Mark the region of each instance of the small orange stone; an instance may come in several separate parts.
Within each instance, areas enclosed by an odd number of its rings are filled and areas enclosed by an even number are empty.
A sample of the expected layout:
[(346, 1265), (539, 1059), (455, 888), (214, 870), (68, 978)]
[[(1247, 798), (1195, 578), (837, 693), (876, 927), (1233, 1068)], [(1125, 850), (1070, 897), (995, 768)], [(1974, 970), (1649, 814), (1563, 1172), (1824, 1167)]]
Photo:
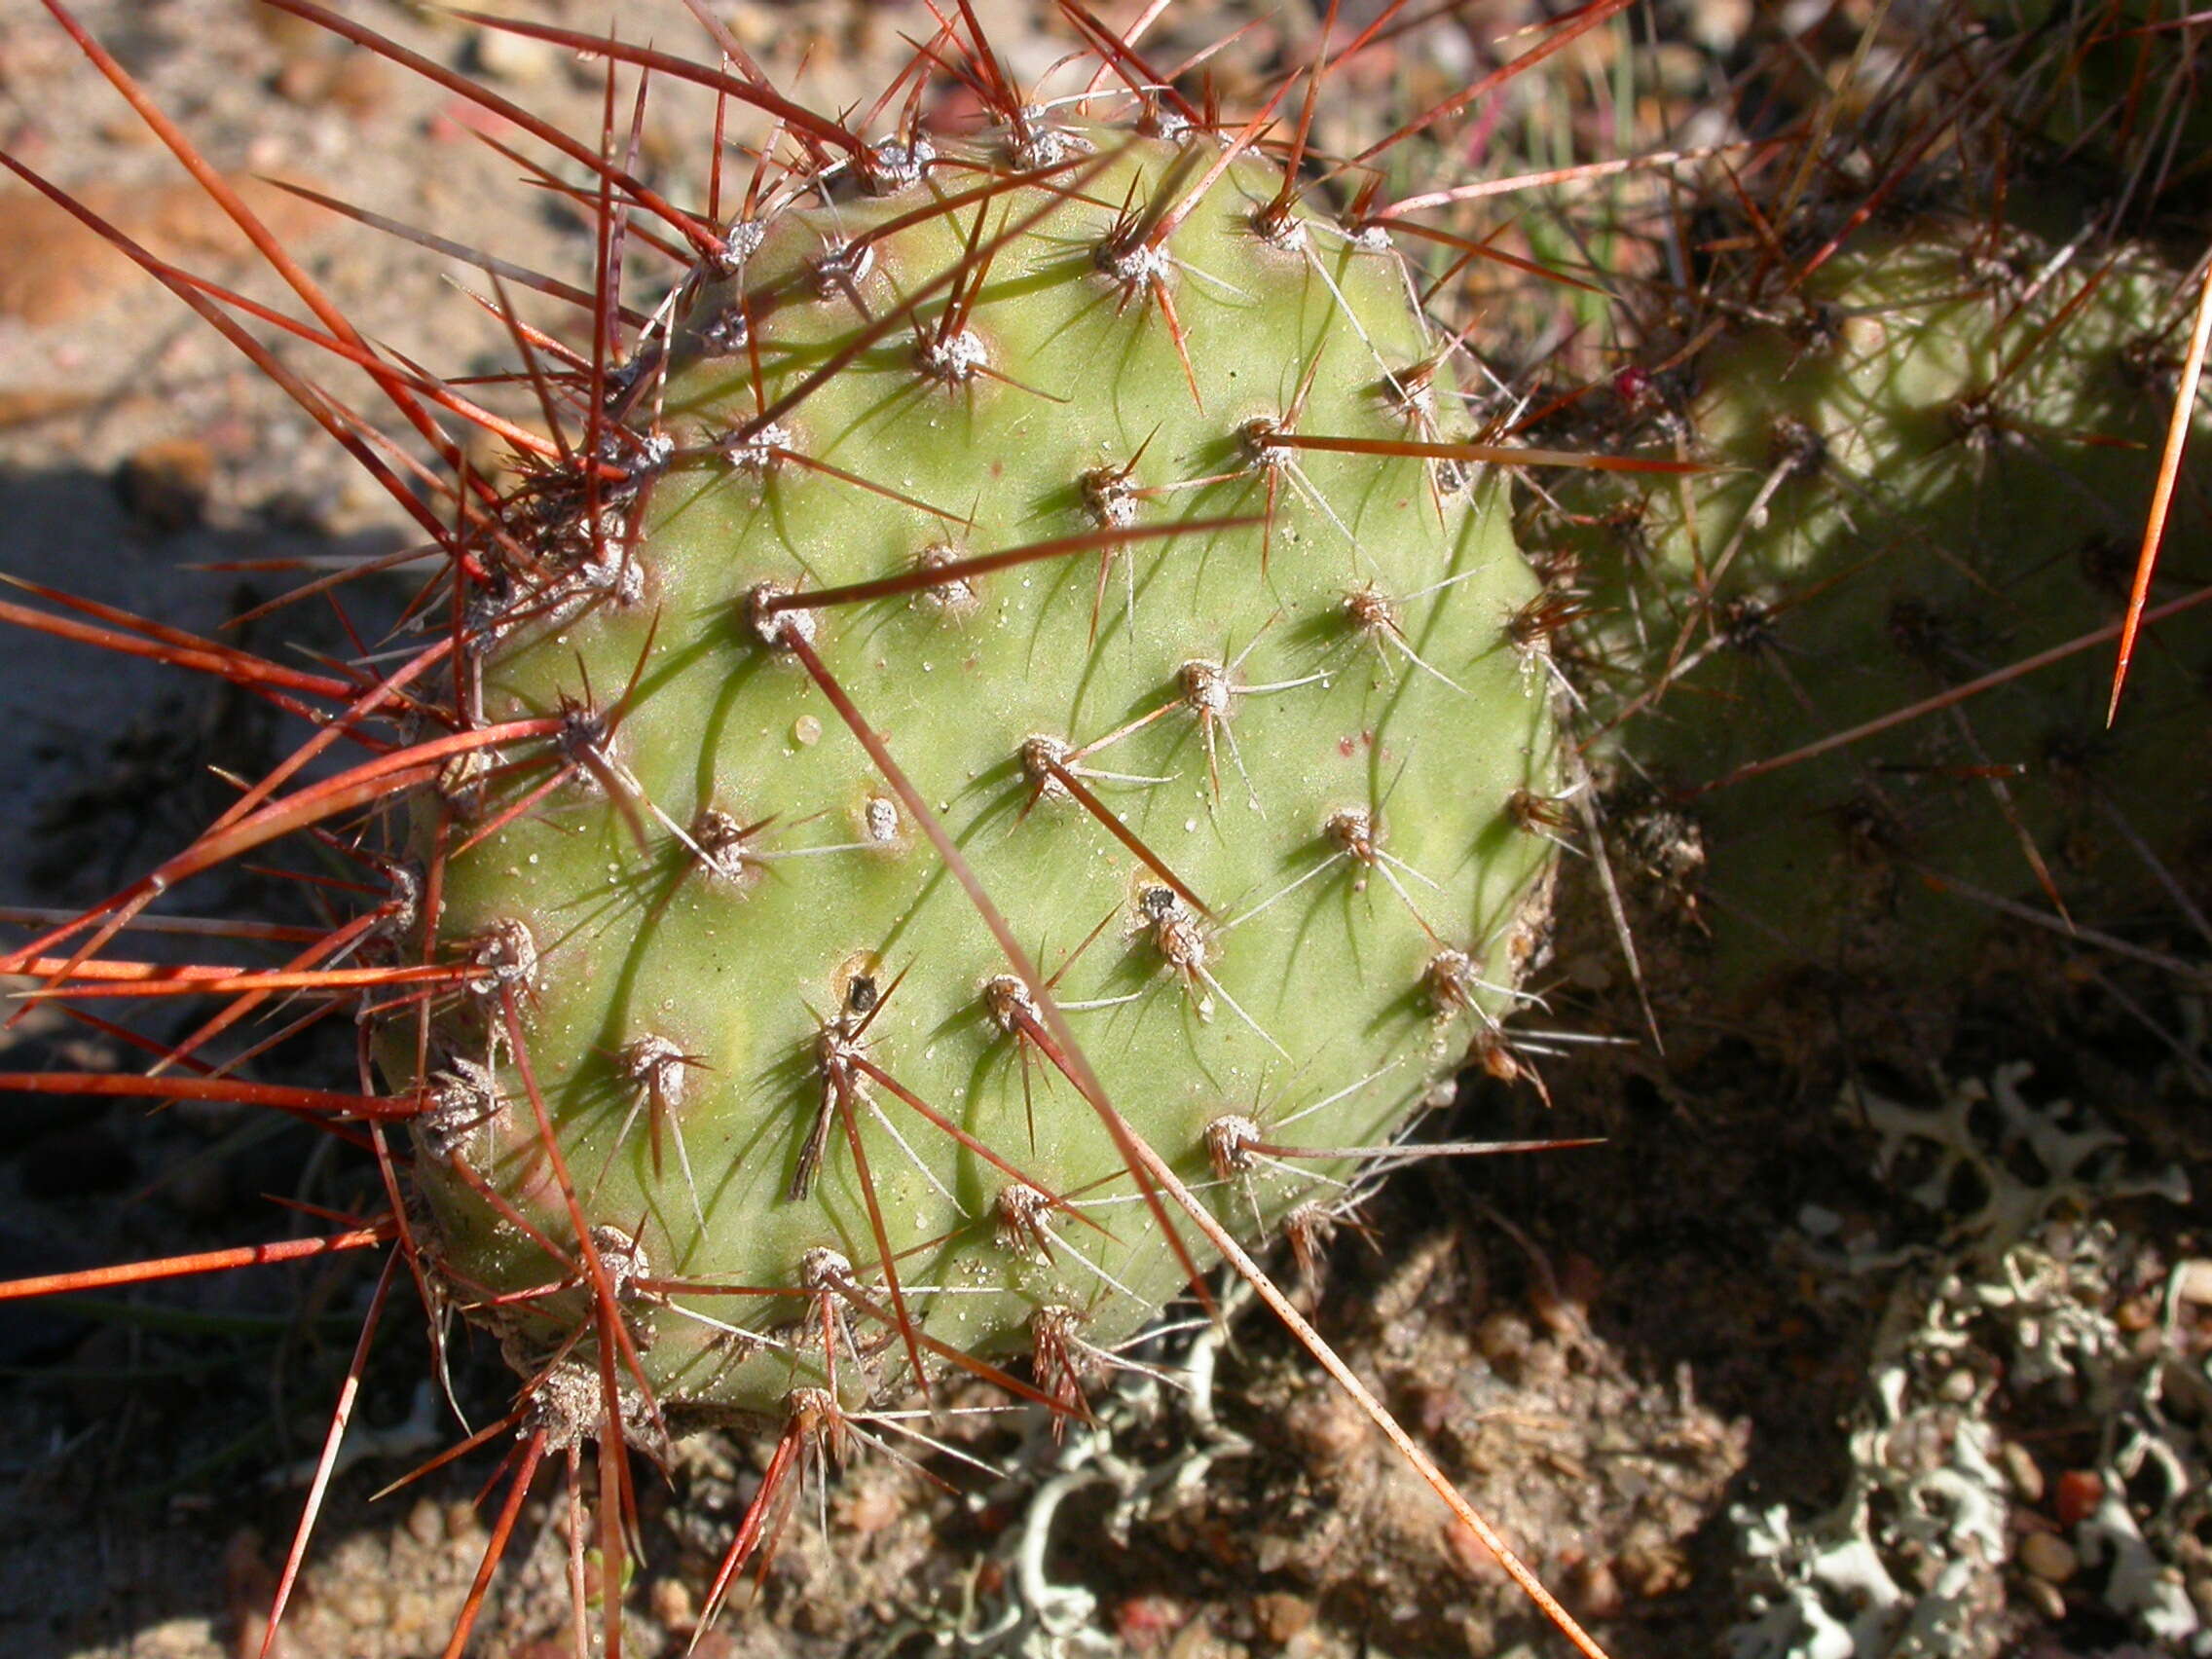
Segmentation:
[(2094, 1471), (2076, 1469), (2063, 1472), (2056, 1481), (2053, 1495), (2053, 1512), (2062, 1527), (2073, 1527), (2085, 1519), (2096, 1510), (2104, 1497), (2104, 1482)]

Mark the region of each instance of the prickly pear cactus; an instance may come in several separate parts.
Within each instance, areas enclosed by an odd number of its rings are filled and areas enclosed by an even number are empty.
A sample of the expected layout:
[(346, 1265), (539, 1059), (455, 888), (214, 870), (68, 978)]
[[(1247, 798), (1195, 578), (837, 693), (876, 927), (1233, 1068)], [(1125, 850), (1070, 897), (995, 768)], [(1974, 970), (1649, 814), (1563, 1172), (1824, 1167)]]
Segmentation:
[[(1034, 1353), (1038, 1387), (1063, 1396), (1081, 1352), (1125, 1339), (1189, 1277), (1119, 1136), (1075, 1084), (1040, 1002), (1057, 1002), (1114, 1109), (1246, 1238), (1319, 1225), (1363, 1155), (1390, 1139), (1509, 1000), (1540, 929), (1546, 846), (1530, 804), (1559, 792), (1546, 680), (1515, 621), (1533, 596), (1496, 485), (1436, 459), (1454, 430), (1454, 381), (1395, 256), (1297, 201), (1277, 166), (1216, 135), (1041, 125), (940, 154), (885, 145), (829, 188), (764, 210), (681, 286), (670, 324), (608, 379), (592, 483), (553, 469), (511, 509), (498, 603), (470, 627), (476, 719), (558, 737), (454, 764), (414, 830), (418, 856), (439, 874), (425, 950), (473, 967), (464, 989), (387, 1023), (381, 1049), (395, 1083), (430, 1078), (438, 1106), (417, 1124), (419, 1229), (454, 1302), (499, 1331), (524, 1372), (593, 1363), (610, 1338), (664, 1413), (772, 1413), (802, 1389), (853, 1403), (909, 1374)], [(917, 813), (932, 814), (1044, 980), (1026, 982)], [(623, 1330), (594, 1314), (611, 1289)]]
[[(1587, 592), (1592, 719), (1611, 768), (1619, 846), (1695, 922), (1700, 967), (1732, 999), (1801, 969), (1945, 983), (2009, 905), (2056, 927), (2116, 924), (2191, 865), (2187, 850), (2208, 820), (2205, 780), (2181, 757), (2203, 753), (2212, 626), (2199, 608), (2153, 624), (2113, 732), (2104, 730), (2113, 651), (2099, 637), (2124, 608), (2188, 323), (2173, 276), (2142, 253), (2109, 250), (2071, 261), (2024, 232), (1930, 220), (1860, 238), (1801, 287), (1724, 316), (1710, 347), (1656, 377), (1632, 369), (1615, 382), (1633, 427), (1651, 426), (1711, 470), (1694, 482), (1634, 492), (1594, 480), (1569, 482), (1540, 534)], [(2185, 475), (2152, 605), (2185, 595), (2202, 580), (2207, 528), (2195, 469)]]

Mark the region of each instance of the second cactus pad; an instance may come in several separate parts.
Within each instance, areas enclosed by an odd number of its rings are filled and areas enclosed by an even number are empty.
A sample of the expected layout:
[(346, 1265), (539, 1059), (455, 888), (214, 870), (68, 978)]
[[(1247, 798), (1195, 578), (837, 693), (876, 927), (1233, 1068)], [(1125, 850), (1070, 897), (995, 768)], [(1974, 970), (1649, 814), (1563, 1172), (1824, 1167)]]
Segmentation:
[(1940, 985), (1969, 971), (1995, 919), (2126, 930), (2146, 898), (2192, 871), (2209, 802), (2199, 767), (2212, 626), (2190, 594), (2203, 582), (2206, 530), (2200, 466), (2183, 468), (2146, 632), (2115, 728), (2104, 727), (2113, 671), (2110, 634), (2124, 608), (2176, 387), (2188, 314), (2176, 276), (2142, 248), (2060, 249), (2020, 229), (1929, 218), (1866, 233), (1800, 284), (1735, 307), (1669, 378), (1630, 382), (1649, 419), (1709, 470), (1691, 485), (1626, 491), (1604, 482), (1564, 493), (1551, 538), (1590, 590), (1594, 710), (1618, 785), (1620, 840), (1632, 859), (1684, 881), (1697, 927), (1688, 974), (1742, 1006), (1803, 975), (1871, 982), (1924, 969)]
[[(611, 1337), (662, 1407), (766, 1414), (806, 1388), (855, 1403), (924, 1368), (1035, 1356), (1037, 1386), (1063, 1393), (1085, 1351), (1124, 1341), (1189, 1275), (1110, 1124), (1075, 1086), (1038, 997), (1056, 1002), (1115, 1110), (1247, 1239), (1324, 1223), (1363, 1152), (1390, 1139), (1509, 1002), (1541, 926), (1541, 799), (1560, 793), (1546, 678), (1516, 621), (1536, 592), (1511, 539), (1500, 486), (1439, 458), (1465, 431), (1449, 364), (1395, 255), (1297, 202), (1277, 166), (1212, 135), (1037, 128), (933, 157), (891, 147), (729, 234), (729, 252), (682, 285), (669, 326), (606, 380), (596, 477), (552, 472), (511, 513), (500, 604), (470, 625), (480, 719), (537, 734), (449, 777), (415, 836), (437, 880), (431, 950), (474, 965), (467, 989), (387, 1026), (386, 1064), (437, 1096), (417, 1147), (425, 1235), (453, 1301), (500, 1332), (525, 1371), (591, 1357)], [(1046, 981), (1026, 984), (913, 808), (932, 815)]]

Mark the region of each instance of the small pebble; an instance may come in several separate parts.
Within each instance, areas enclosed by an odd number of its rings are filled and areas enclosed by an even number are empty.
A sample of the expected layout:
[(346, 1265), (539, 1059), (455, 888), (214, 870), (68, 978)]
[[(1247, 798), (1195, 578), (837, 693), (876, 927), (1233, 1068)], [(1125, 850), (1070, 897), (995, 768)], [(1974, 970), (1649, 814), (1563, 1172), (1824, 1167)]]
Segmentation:
[(2002, 1443), (2000, 1456), (2007, 1476), (2015, 1493), (2023, 1502), (2031, 1505), (2041, 1503), (2045, 1491), (2045, 1480), (2040, 1466), (2027, 1449), (2014, 1440)]
[(1160, 1594), (1145, 1594), (1128, 1597), (1117, 1605), (1112, 1615), (1115, 1633), (1128, 1650), (1140, 1655), (1159, 1654), (1169, 1647), (1176, 1633), (1190, 1622), (1188, 1609), (1177, 1599)]
[(906, 1505), (903, 1494), (893, 1482), (885, 1481), (864, 1485), (853, 1493), (845, 1508), (843, 1519), (861, 1536), (870, 1536), (892, 1526), (905, 1513)]
[(446, 1521), (444, 1513), (439, 1504), (430, 1497), (417, 1499), (407, 1518), (406, 1529), (417, 1542), (427, 1548), (433, 1547), (442, 1542), (446, 1534)]
[(1569, 960), (1564, 968), (1566, 978), (1577, 988), (1595, 992), (1609, 989), (1614, 978), (1609, 963), (1595, 954), (1586, 954)]
[(2174, 1274), (2174, 1293), (2180, 1301), (2198, 1307), (2212, 1306), (2212, 1259), (2198, 1258), (2185, 1261), (2176, 1268)]
[(1683, 9), (1687, 31), (1698, 44), (1714, 55), (1726, 55), (1738, 45), (1754, 20), (1751, 0), (1694, 0)]
[(278, 69), (273, 86), (279, 96), (292, 103), (305, 106), (320, 101), (327, 80), (327, 59), (318, 55), (304, 55), (288, 58)]
[(392, 76), (385, 60), (369, 51), (342, 54), (331, 74), (325, 91), (327, 102), (355, 118), (366, 118), (379, 112), (389, 99), (392, 90)]
[(1679, 42), (1669, 42), (1650, 49), (1640, 56), (1642, 60), (1641, 67), (1668, 96), (1694, 97), (1701, 90), (1709, 70), (1709, 58), (1696, 48)]
[(516, 85), (533, 85), (549, 79), (559, 67), (560, 50), (551, 43), (520, 35), (496, 27), (484, 27), (471, 42), (473, 64), (488, 76)]
[(2071, 1528), (2094, 1513), (2104, 1497), (2104, 1483), (2094, 1471), (2076, 1469), (2064, 1472), (2058, 1477), (2053, 1494), (2053, 1514), (2063, 1528)]
[(442, 1598), (418, 1589), (402, 1587), (395, 1590), (392, 1596), (386, 1628), (394, 1646), (404, 1650), (427, 1652), (442, 1649), (450, 1633), (451, 1614)]
[(287, 58), (276, 74), (275, 90), (285, 100), (304, 107), (327, 106), (360, 119), (374, 114), (389, 99), (390, 80), (383, 60), (368, 53), (313, 52)]
[[(0, 313), (39, 328), (76, 318), (145, 281), (142, 274), (100, 236), (30, 189), (0, 189)], [(180, 182), (129, 188), (92, 180), (79, 194), (79, 199), (116, 228), (171, 261), (237, 257), (236, 227), (196, 182)], [(333, 216), (254, 178), (234, 175), (231, 181), (276, 237), (297, 253), (304, 239), (326, 230)]]
[(445, 1505), (446, 1528), (449, 1540), (449, 1554), (453, 1560), (473, 1565), (481, 1556), (486, 1539), (486, 1531), (474, 1508), (464, 1500), (456, 1499)]
[(1192, 1620), (1173, 1637), (1166, 1649), (1166, 1659), (1227, 1659), (1234, 1650), (1213, 1633), (1206, 1615), (1201, 1615)]
[(647, 1594), (653, 1618), (672, 1634), (684, 1634), (695, 1628), (698, 1622), (697, 1607), (689, 1586), (682, 1577), (670, 1576), (654, 1579)]
[(385, 1596), (379, 1588), (345, 1588), (332, 1597), (329, 1604), (344, 1622), (356, 1628), (377, 1629), (386, 1623), (388, 1610)]
[(1285, 1426), (1296, 1447), (1325, 1467), (1344, 1464), (1358, 1454), (1367, 1442), (1369, 1426), (1357, 1408), (1334, 1390), (1316, 1390), (1299, 1399), (1287, 1416)]
[(1514, 1312), (1500, 1309), (1486, 1316), (1477, 1328), (1476, 1345), (1485, 1357), (1494, 1366), (1503, 1366), (1525, 1356), (1533, 1337), (1527, 1321)]
[(1576, 1568), (1572, 1580), (1573, 1599), (1577, 1610), (1585, 1619), (1607, 1620), (1618, 1617), (1623, 1609), (1624, 1600), (1618, 1579), (1610, 1564), (1602, 1557), (1592, 1557)]
[(2079, 1569), (2079, 1556), (2073, 1547), (2057, 1534), (2038, 1531), (2027, 1534), (2017, 1547), (2016, 1556), (2022, 1567), (2037, 1578), (2054, 1585), (2067, 1583)]
[(2056, 1586), (2039, 1578), (2030, 1577), (2022, 1582), (2020, 1587), (2024, 1599), (2032, 1604), (2040, 1615), (2048, 1622), (2059, 1622), (2068, 1615), (2064, 1597)]
[(1442, 1529), (1442, 1539), (1448, 1559), (1466, 1577), (1479, 1583), (1499, 1584), (1507, 1582), (1504, 1570), (1496, 1557), (1472, 1529), (1455, 1518)]
[(1314, 1604), (1307, 1599), (1285, 1592), (1268, 1592), (1254, 1597), (1252, 1605), (1255, 1621), (1260, 1631), (1269, 1641), (1279, 1643), (1287, 1642), (1309, 1627), (1314, 1619), (1316, 1610)]
[(141, 1630), (132, 1641), (129, 1650), (134, 1659), (198, 1659), (215, 1648), (212, 1621), (203, 1615), (167, 1620)]

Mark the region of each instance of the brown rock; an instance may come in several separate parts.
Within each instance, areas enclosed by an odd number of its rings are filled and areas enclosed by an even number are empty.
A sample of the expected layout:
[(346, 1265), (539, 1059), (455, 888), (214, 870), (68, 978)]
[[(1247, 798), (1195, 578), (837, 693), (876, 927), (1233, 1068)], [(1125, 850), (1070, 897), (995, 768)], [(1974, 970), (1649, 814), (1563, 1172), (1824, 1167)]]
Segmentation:
[(648, 1591), (648, 1604), (656, 1621), (671, 1634), (687, 1635), (698, 1625), (698, 1609), (689, 1585), (681, 1577), (667, 1576), (654, 1579)]
[(1602, 1558), (1593, 1557), (1575, 1568), (1571, 1582), (1575, 1607), (1585, 1619), (1602, 1620), (1618, 1617), (1625, 1604), (1619, 1581), (1610, 1564)]
[(2053, 1512), (2061, 1526), (2070, 1528), (2087, 1517), (2097, 1509), (2104, 1496), (2104, 1483), (2094, 1471), (2076, 1469), (2067, 1471), (2058, 1477), (2053, 1493)]
[(304, 107), (328, 106), (360, 119), (375, 114), (388, 102), (391, 90), (390, 74), (383, 60), (367, 53), (316, 51), (288, 57), (276, 76), (275, 90), (286, 100)]
[(2046, 1486), (2042, 1471), (2031, 1453), (2018, 1442), (2008, 1440), (2001, 1446), (2001, 1460), (2009, 1480), (2022, 1500), (2031, 1505), (2040, 1503)]
[(1287, 1642), (1309, 1627), (1314, 1619), (1316, 1610), (1314, 1604), (1301, 1597), (1283, 1592), (1267, 1592), (1254, 1597), (1252, 1604), (1254, 1619), (1260, 1631), (1269, 1641), (1278, 1643)]
[(2021, 1539), (2015, 1554), (2022, 1567), (2038, 1578), (2053, 1585), (2066, 1583), (2079, 1571), (2079, 1556), (2072, 1546), (2056, 1534), (2039, 1531), (2030, 1533)]

